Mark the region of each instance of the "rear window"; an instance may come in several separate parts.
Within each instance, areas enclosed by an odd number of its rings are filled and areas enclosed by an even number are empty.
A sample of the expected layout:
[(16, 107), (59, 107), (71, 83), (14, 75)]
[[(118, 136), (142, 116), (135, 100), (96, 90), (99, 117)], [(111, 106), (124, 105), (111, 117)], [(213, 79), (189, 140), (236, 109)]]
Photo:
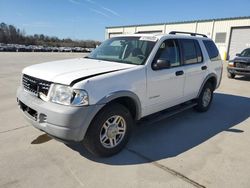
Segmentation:
[(221, 60), (219, 52), (216, 46), (213, 41), (205, 40), (203, 42), (205, 46), (209, 56), (210, 60), (213, 61)]
[(201, 63), (203, 60), (202, 53), (199, 45), (197, 41), (196, 40), (188, 39), (181, 39), (182, 48), (183, 52), (184, 64), (190, 64)]

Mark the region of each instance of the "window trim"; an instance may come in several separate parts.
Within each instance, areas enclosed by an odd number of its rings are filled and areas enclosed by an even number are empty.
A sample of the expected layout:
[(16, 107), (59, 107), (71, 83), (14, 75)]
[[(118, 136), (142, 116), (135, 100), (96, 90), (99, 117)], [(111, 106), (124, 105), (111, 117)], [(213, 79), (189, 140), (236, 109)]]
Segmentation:
[[(152, 62), (151, 63), (151, 68), (153, 71), (157, 71), (166, 70), (166, 69), (168, 70), (174, 68), (181, 67), (183, 65), (182, 62), (182, 53), (180, 44), (178, 39), (175, 39), (170, 38), (166, 39), (162, 42), (161, 43), (158, 48), (155, 54)], [(158, 51), (163, 43), (167, 41), (167, 40), (171, 40), (175, 42), (176, 45), (178, 50), (179, 50), (179, 56), (180, 64), (177, 66), (175, 66), (167, 68), (157, 69), (157, 70), (153, 68), (153, 65), (156, 59), (156, 58)]]
[[(200, 64), (204, 63), (204, 57), (199, 41), (195, 39), (181, 38), (182, 39), (178, 39), (181, 49), (182, 67), (183, 66), (187, 66), (191, 65)], [(197, 58), (197, 60), (198, 62), (197, 44), (200, 50), (201, 54), (201, 56), (202, 60), (199, 62), (187, 64), (185, 64), (184, 55), (184, 50), (182, 41), (184, 40), (191, 40), (193, 41), (195, 46), (195, 50)], [(196, 42), (197, 45), (195, 45)]]

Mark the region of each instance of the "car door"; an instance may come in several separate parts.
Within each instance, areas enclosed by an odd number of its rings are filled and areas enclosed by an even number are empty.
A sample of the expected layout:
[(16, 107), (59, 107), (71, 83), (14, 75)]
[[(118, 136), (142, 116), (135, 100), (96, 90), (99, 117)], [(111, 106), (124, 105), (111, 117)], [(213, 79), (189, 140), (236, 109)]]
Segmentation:
[[(147, 72), (147, 96), (148, 100), (147, 103), (146, 114), (150, 114), (167, 108), (177, 104), (181, 103), (183, 95), (185, 78), (183, 68), (181, 65), (181, 59), (180, 48), (177, 40), (171, 39), (166, 39), (160, 46), (156, 54), (151, 67), (148, 67)], [(164, 60), (169, 62), (169, 67), (161, 68), (157, 70), (154, 70), (154, 65), (158, 60)]]
[(198, 41), (194, 39), (179, 39), (180, 42), (184, 66), (183, 69), (185, 73), (184, 95), (185, 100), (189, 100), (197, 97), (198, 93), (206, 75), (207, 69), (206, 63), (205, 63), (201, 49), (200, 45)]

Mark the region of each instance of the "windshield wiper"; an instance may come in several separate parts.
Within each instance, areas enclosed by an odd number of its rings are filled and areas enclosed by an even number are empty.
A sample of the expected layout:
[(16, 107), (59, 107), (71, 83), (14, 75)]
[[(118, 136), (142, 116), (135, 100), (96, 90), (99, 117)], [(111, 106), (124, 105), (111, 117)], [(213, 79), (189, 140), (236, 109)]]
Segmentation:
[(87, 56), (86, 56), (83, 58), (90, 59), (97, 59), (92, 57)]

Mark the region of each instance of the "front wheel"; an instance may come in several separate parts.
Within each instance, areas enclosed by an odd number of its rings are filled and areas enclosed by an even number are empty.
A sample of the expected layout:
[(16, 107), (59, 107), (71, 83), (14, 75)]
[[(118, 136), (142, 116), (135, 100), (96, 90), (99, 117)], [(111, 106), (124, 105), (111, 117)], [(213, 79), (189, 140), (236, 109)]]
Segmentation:
[(97, 115), (94, 119), (89, 128), (83, 141), (84, 146), (93, 154), (97, 156), (104, 157), (111, 156), (119, 152), (124, 148), (128, 141), (130, 136), (133, 125), (133, 120), (130, 113), (128, 109), (122, 105), (118, 104), (110, 104), (102, 109)]
[(211, 83), (209, 82), (205, 84), (202, 90), (198, 99), (197, 100), (197, 106), (195, 106), (195, 110), (197, 110), (199, 112), (204, 112), (208, 110), (211, 104), (213, 97), (213, 91), (214, 91)]

